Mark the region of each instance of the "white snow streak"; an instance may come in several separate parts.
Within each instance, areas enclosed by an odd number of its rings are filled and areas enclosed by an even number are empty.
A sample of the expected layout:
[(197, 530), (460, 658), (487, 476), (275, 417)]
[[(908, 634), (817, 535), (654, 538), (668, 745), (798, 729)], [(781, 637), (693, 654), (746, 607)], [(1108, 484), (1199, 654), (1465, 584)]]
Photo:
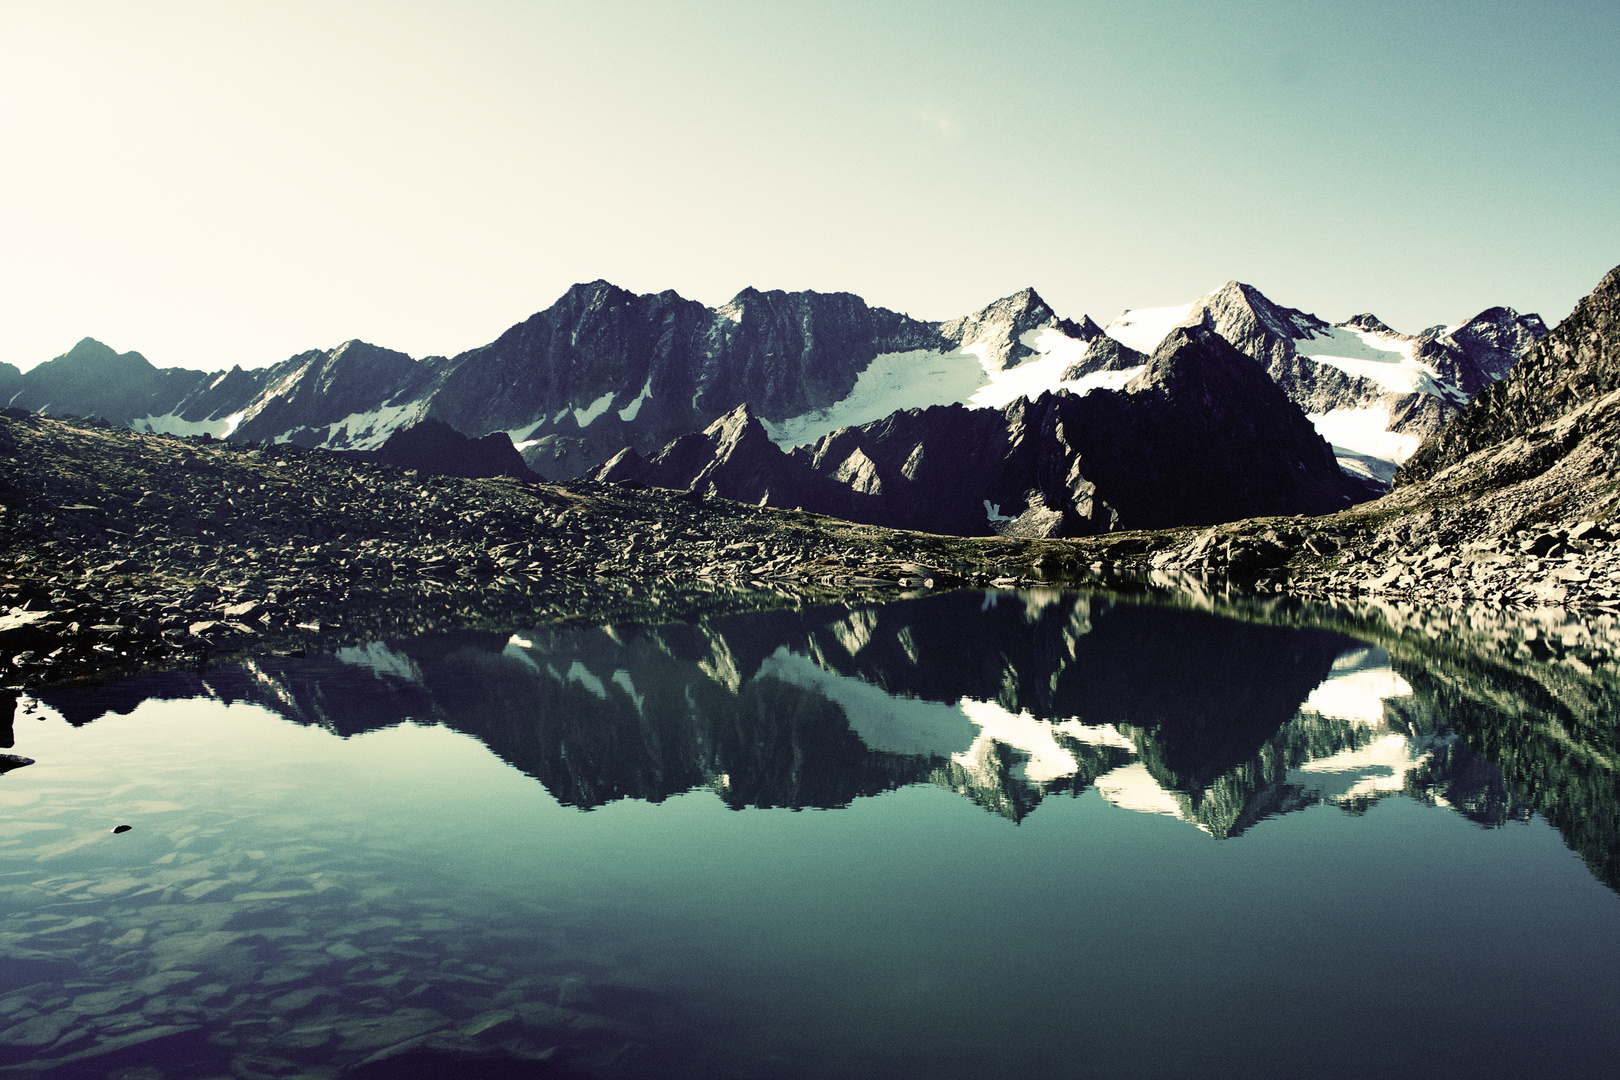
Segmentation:
[(582, 409), (577, 408), (573, 410), (577, 425), (582, 429), (587, 427), (600, 416), (607, 411), (616, 392), (610, 390), (594, 401), (588, 406)]
[(826, 671), (806, 655), (790, 652), (784, 645), (764, 660), (755, 678), (773, 678), (800, 687), (813, 688), (842, 709), (852, 728), (869, 749), (883, 752), (943, 757), (958, 753), (974, 743), (974, 724), (959, 706), (895, 696), (864, 681)]
[[(1123, 809), (1186, 820), (1179, 799), (1162, 787), (1141, 761), (1115, 768), (1096, 779), (1095, 785), (1100, 795), (1108, 802)], [(1200, 824), (1199, 828), (1207, 832), (1207, 828)]]
[(643, 403), (650, 397), (651, 387), (651, 377), (649, 376), (640, 393), (630, 404), (618, 411), (620, 419), (627, 422), (635, 420)]
[(351, 414), (341, 420), (327, 426), (327, 434), (319, 445), (329, 448), (370, 450), (379, 448), (391, 434), (415, 421), (425, 409), (425, 402), (412, 401), (398, 406), (383, 406), (368, 412)]
[[(1035, 718), (1027, 712), (1013, 714), (994, 702), (963, 699), (957, 708), (981, 729), (972, 746), (966, 751), (953, 755), (953, 761), (971, 774), (978, 774), (994, 743), (1000, 742), (1024, 752), (1029, 757), (1013, 769), (1013, 774), (1033, 784), (1043, 784), (1075, 773), (1078, 767), (1073, 755), (1056, 741), (1053, 725)], [(992, 782), (994, 777), (984, 776), (982, 780)]]
[(1333, 674), (1310, 693), (1303, 707), (1325, 717), (1349, 720), (1376, 726), (1384, 721), (1384, 702), (1392, 698), (1412, 696), (1412, 687), (1392, 669), (1387, 653), (1378, 649), (1361, 649), (1338, 658), (1333, 665)]
[(386, 643), (373, 641), (363, 645), (343, 647), (335, 650), (334, 658), (342, 663), (369, 669), (379, 678), (390, 676), (408, 681), (420, 683), (423, 679), (420, 670), (414, 661), (404, 654), (393, 651)]
[(1393, 476), (1395, 469), (1415, 451), (1420, 441), (1416, 436), (1387, 430), (1391, 417), (1390, 406), (1335, 410), (1322, 414), (1309, 414), (1308, 418), (1318, 432), (1330, 445), (1343, 468), (1387, 483)]

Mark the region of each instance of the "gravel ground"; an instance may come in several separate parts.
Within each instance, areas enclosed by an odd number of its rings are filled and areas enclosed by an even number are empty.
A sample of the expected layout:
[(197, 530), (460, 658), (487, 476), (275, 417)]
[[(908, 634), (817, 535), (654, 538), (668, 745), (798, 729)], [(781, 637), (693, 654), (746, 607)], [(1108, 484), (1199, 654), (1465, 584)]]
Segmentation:
[(944, 537), (885, 529), (663, 490), (577, 482), (556, 484), (427, 476), (286, 445), (248, 445), (138, 433), (97, 423), (10, 413), (0, 415), (0, 685), (13, 687), (202, 662), (235, 652), (290, 653), (360, 640), (442, 630), (568, 622), (663, 621), (745, 608), (815, 602), (874, 592), (1121, 578), (1332, 599), (1365, 598), (1423, 604), (1557, 605), (1598, 614), (1620, 612), (1620, 549), (1605, 526), (1589, 521), (1526, 521), (1524, 514), (1396, 497), (1324, 518), (1259, 519), (1204, 529), (1114, 534), (1077, 540)]

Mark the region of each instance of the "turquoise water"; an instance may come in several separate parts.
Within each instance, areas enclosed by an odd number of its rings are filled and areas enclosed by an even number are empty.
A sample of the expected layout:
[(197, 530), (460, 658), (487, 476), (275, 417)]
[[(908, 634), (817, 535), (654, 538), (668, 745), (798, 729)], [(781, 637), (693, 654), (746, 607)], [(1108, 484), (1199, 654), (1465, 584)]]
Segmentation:
[(13, 748), (37, 762), (0, 776), (0, 1064), (24, 1075), (117, 1077), (314, 1076), (1132, 1076), (1609, 1075), (1620, 1043), (1620, 900), (1545, 818), (1423, 689), (1422, 673), (1354, 640), (1059, 593), (1011, 603), (961, 594), (886, 607), (741, 616), (697, 626), (443, 637), (22, 699)]

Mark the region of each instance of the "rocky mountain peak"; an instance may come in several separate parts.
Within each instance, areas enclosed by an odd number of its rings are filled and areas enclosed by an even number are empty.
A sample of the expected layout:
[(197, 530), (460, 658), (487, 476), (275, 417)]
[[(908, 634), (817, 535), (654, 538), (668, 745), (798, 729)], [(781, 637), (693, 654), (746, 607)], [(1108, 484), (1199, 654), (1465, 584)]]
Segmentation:
[(92, 337), (84, 337), (69, 350), (41, 367), (52, 365), (62, 369), (105, 371), (112, 367), (144, 372), (156, 370), (140, 352), (119, 353), (109, 346)]
[(1022, 342), (1022, 336), (1032, 330), (1049, 327), (1070, 337), (1082, 337), (1078, 324), (1060, 318), (1032, 286), (1001, 299), (970, 315), (946, 322), (940, 326), (940, 335), (957, 348), (975, 348), (989, 366), (1002, 369), (1015, 366), (1035, 351)]
[(1104, 335), (1104, 330), (1088, 315), (1083, 315), (1079, 323), (1075, 323), (1069, 320), (1062, 320), (1071, 337), (1090, 342)]
[(114, 358), (117, 354), (115, 350), (94, 338), (88, 336), (83, 338), (65, 353), (56, 359), (90, 360)]
[(1376, 316), (1370, 313), (1361, 313), (1339, 324), (1340, 326), (1383, 335), (1398, 336), (1396, 331), (1383, 322)]
[(577, 283), (571, 286), (558, 301), (559, 305), (573, 309), (599, 307), (635, 300), (636, 295), (604, 279), (599, 278), (587, 283)]
[(710, 424), (703, 432), (704, 436), (715, 441), (717, 445), (730, 448), (734, 447), (751, 437), (769, 439), (766, 430), (745, 401)]
[(1328, 324), (1308, 313), (1276, 304), (1255, 287), (1233, 280), (1196, 302), (1187, 322), (1199, 321), (1212, 326), (1242, 351), (1250, 352), (1241, 344), (1269, 336), (1279, 343), (1308, 338), (1313, 330), (1327, 329)]
[(1550, 332), (1541, 317), (1533, 313), (1521, 315), (1511, 307), (1497, 306), (1485, 310), (1450, 331), (1449, 336), (1460, 343), (1518, 352)]
[(1282, 392), (1252, 360), (1232, 346), (1212, 325), (1173, 327), (1148, 360), (1143, 371), (1125, 386), (1127, 394), (1155, 390), (1174, 396), (1193, 395), (1200, 398), (1259, 392), (1281, 396)]
[[(1520, 480), (1551, 468), (1591, 434), (1609, 444), (1601, 456), (1604, 469), (1613, 474), (1614, 420), (1598, 408), (1620, 389), (1620, 267), (1614, 269), (1579, 303), (1569, 317), (1531, 346), (1506, 376), (1485, 389), (1452, 422), (1424, 441), (1395, 477), (1396, 488), (1424, 481), (1478, 453), (1522, 437), (1555, 420), (1564, 430), (1520, 454), (1510, 454), (1509, 479)], [(1470, 331), (1484, 334), (1486, 326), (1504, 326), (1507, 309), (1501, 311)], [(1528, 317), (1515, 316), (1512, 324), (1529, 332)], [(1592, 413), (1578, 424), (1573, 419), (1583, 413)]]

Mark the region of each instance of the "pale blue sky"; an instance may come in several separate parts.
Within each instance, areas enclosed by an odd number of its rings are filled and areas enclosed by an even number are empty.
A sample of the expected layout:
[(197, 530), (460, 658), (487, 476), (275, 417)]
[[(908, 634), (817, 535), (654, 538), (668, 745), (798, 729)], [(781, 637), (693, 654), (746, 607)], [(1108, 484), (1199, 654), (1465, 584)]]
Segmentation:
[(97, 3), (0, 1), (0, 359), (29, 368), (88, 334), (167, 366), (257, 366), (356, 336), (420, 356), (477, 346), (552, 301), (572, 282), (602, 277), (639, 292), (667, 289), (715, 305), (744, 287), (843, 290), (922, 318), (950, 318), (1032, 284), (1065, 315), (1107, 321), (1125, 307), (1183, 303), (1233, 277), (1334, 321), (1369, 309), (1407, 333), (1503, 302), (1557, 320), (1620, 259), (1620, 8), (1616, 3), (562, 3)]

